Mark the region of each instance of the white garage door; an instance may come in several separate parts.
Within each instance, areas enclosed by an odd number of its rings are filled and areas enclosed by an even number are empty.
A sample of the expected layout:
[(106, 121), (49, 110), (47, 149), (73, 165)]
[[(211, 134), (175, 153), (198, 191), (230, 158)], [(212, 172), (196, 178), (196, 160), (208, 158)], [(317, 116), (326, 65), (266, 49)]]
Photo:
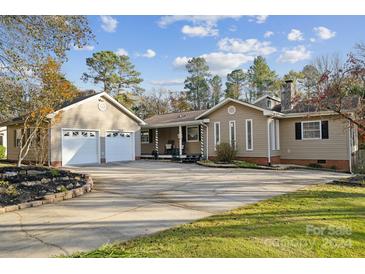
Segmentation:
[(106, 162), (121, 161), (127, 161), (134, 160), (134, 136), (132, 132), (107, 131), (105, 141), (105, 147), (106, 149), (105, 154)]
[(99, 141), (99, 134), (97, 131), (85, 130), (71, 129), (73, 130), (62, 130), (62, 165), (88, 164), (91, 163), (99, 163), (99, 151), (98, 147)]

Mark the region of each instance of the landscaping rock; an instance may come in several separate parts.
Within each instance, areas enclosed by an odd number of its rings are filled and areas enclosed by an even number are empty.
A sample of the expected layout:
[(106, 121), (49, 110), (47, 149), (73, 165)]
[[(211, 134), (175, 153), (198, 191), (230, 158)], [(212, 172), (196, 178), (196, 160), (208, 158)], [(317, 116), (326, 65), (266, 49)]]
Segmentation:
[(72, 183), (69, 184), (65, 187), (69, 190), (75, 187), (74, 186)]

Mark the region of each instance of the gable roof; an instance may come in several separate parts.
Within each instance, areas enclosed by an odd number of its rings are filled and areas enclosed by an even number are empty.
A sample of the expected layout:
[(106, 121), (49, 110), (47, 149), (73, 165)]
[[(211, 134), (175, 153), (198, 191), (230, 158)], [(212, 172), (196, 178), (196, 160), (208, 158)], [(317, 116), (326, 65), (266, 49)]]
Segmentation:
[(149, 118), (145, 119), (145, 121), (149, 126), (158, 124), (171, 123), (177, 123), (181, 122), (194, 121), (196, 117), (206, 111), (207, 110), (199, 110), (195, 111), (188, 111), (184, 112), (168, 113), (159, 115), (155, 115)]
[(270, 111), (252, 104), (238, 100), (230, 98), (227, 98), (225, 99), (213, 107), (205, 111), (196, 117), (195, 119), (199, 119), (215, 111), (226, 104), (230, 102), (236, 103), (241, 105), (255, 109), (261, 111), (265, 113), (270, 113)]
[(260, 97), (253, 102), (253, 104), (255, 104), (266, 98), (268, 98), (278, 102), (281, 102), (281, 99), (277, 97), (268, 95), (264, 95)]
[[(109, 101), (118, 108), (140, 124), (145, 126), (145, 122), (117, 101), (112, 97), (105, 92), (99, 92), (101, 93), (89, 94), (85, 96), (80, 96), (72, 100), (68, 101), (65, 102), (58, 107), (55, 112), (52, 113), (47, 116), (47, 118), (53, 118), (57, 113), (61, 111), (65, 111), (72, 108), (84, 103), (88, 102), (94, 99), (102, 97)], [(24, 120), (24, 116), (20, 116), (4, 122), (0, 124), (3, 125), (11, 125), (20, 123)]]

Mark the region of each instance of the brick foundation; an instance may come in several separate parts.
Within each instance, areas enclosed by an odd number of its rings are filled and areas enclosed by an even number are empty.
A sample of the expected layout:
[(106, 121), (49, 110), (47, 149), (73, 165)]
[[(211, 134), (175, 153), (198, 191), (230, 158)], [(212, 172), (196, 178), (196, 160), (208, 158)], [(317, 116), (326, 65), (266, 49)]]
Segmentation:
[[(335, 165), (336, 169), (336, 170), (349, 172), (349, 161), (347, 160), (326, 160), (326, 163), (324, 164), (319, 164), (325, 168), (333, 168)], [(318, 164), (317, 159), (280, 159), (280, 163), (283, 164), (295, 164), (300, 165), (307, 166), (310, 164)]]
[(62, 165), (62, 161), (52, 161), (51, 164), (51, 166), (56, 167), (61, 167)]

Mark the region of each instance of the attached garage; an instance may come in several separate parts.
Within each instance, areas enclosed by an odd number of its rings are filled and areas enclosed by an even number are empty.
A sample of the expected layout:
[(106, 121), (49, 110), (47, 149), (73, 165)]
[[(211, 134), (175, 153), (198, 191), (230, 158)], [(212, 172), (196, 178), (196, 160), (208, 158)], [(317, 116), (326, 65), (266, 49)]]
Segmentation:
[(89, 164), (100, 163), (100, 156), (99, 135), (98, 131), (91, 130), (69, 129), (62, 129), (62, 165), (68, 165)]
[(112, 131), (107, 131), (105, 139), (105, 156), (106, 162), (123, 161), (129, 161), (134, 160), (135, 156), (134, 146), (135, 148), (134, 140), (134, 136), (133, 132), (121, 132), (117, 130)]

